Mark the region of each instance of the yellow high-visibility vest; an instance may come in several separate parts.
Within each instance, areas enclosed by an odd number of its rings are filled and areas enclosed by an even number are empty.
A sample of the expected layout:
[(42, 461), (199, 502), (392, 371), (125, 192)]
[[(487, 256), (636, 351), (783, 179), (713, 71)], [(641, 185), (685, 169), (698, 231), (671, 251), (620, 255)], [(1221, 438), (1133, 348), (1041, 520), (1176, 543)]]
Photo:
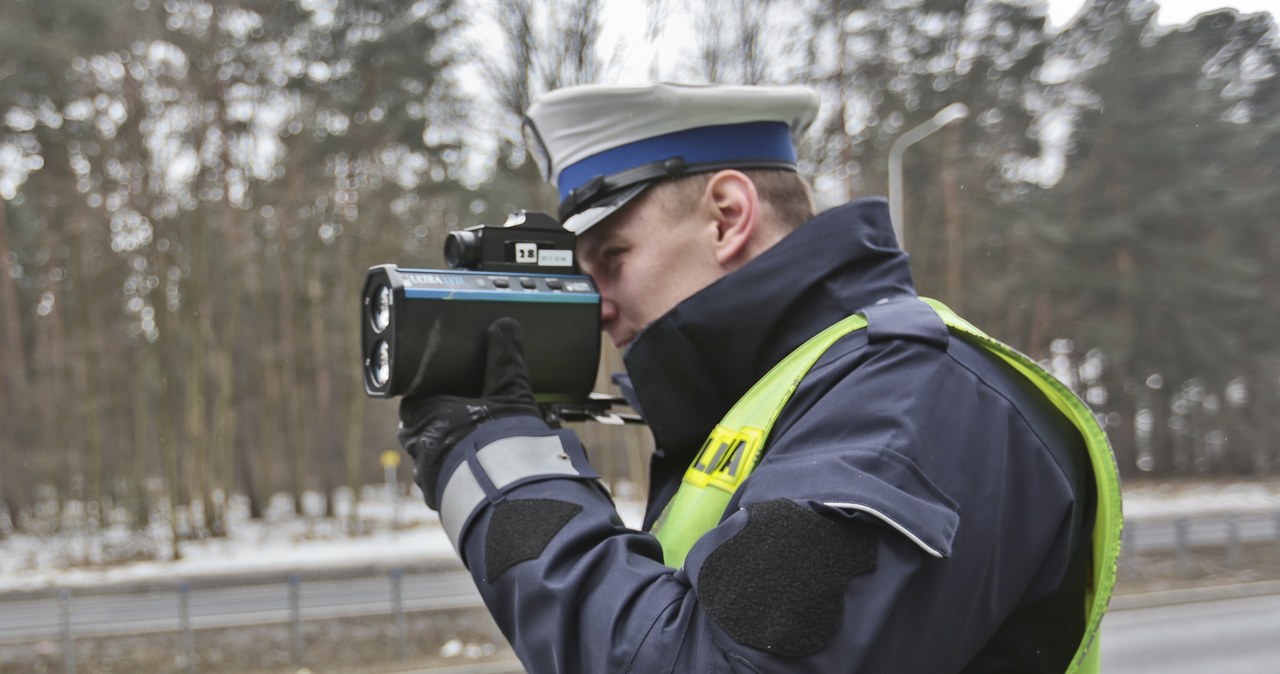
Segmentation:
[[(682, 479), (682, 483), (652, 529), (662, 546), (666, 565), (679, 568), (695, 542), (718, 524), (734, 493), (758, 463), (769, 434), (779, 414), (813, 364), (838, 338), (868, 326), (865, 317), (855, 314), (827, 328), (787, 356), (748, 391), (714, 429)], [(1068, 388), (1024, 354), (986, 335), (936, 300), (920, 298), (934, 309), (951, 333), (999, 357), (1034, 385), (1082, 434), (1095, 481), (1098, 500), (1092, 528), (1092, 566), (1086, 592), (1086, 630), (1067, 672), (1093, 673), (1099, 670), (1097, 634), (1114, 587), (1123, 525), (1119, 479), (1115, 458), (1103, 429), (1087, 406)]]

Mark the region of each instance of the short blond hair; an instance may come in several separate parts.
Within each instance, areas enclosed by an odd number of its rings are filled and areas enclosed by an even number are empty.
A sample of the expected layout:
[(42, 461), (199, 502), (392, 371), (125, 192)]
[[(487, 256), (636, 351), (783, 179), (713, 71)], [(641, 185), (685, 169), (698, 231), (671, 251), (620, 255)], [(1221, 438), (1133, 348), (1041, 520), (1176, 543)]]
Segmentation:
[[(781, 169), (753, 169), (742, 171), (753, 183), (766, 210), (766, 219), (783, 232), (790, 232), (813, 217), (816, 209), (811, 191), (806, 181), (793, 171)], [(698, 173), (662, 182), (655, 195), (666, 213), (673, 217), (683, 214), (703, 194), (713, 173)]]

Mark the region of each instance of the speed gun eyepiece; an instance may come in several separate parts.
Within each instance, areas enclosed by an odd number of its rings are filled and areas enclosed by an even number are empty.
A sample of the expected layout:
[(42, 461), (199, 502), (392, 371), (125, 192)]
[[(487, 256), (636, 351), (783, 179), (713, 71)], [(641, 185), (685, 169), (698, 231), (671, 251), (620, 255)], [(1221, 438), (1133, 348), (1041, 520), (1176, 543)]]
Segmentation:
[(446, 262), (451, 268), (475, 268), (480, 261), (481, 241), (480, 235), (471, 230), (460, 230), (447, 233), (444, 248), (444, 254)]
[(548, 214), (528, 211), (519, 211), (510, 215), (502, 226), (479, 225), (448, 233), (443, 247), (446, 263), (452, 268), (491, 271), (531, 272), (557, 274), (576, 274), (574, 254), (574, 236), (560, 227), (557, 221)]

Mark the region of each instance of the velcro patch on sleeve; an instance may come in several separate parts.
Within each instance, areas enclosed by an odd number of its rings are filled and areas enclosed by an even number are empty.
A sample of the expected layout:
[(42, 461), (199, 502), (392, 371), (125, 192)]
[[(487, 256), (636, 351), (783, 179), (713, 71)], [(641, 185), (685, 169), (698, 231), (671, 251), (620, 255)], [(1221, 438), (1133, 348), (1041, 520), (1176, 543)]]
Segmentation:
[(583, 509), (581, 505), (564, 501), (548, 499), (503, 500), (494, 506), (485, 543), (486, 580), (491, 583), (514, 564), (538, 558), (556, 534), (576, 515)]
[(747, 506), (748, 520), (743, 529), (709, 554), (699, 570), (697, 596), (713, 620), (740, 644), (785, 657), (802, 658), (819, 652), (836, 636), (840, 625), (845, 598), (844, 588), (853, 577), (876, 569), (878, 537), (872, 528), (857, 524), (833, 522), (792, 501), (780, 498)]

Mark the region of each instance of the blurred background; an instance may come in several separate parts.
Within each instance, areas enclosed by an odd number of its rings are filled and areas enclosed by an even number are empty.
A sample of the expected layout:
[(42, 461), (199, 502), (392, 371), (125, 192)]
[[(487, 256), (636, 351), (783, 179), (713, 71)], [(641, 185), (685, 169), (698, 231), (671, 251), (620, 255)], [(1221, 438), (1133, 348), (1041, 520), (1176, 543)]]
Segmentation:
[[(696, 81), (809, 84), (822, 91), (823, 115), (802, 143), (803, 172), (814, 178), (822, 207), (886, 191), (890, 143), (952, 103), (965, 103), (970, 114), (903, 152), (903, 217), (919, 289), (1048, 365), (1105, 418), (1124, 476), (1272, 475), (1280, 465), (1280, 79), (1276, 21), (1270, 14), (1222, 10), (1167, 24), (1155, 2), (1114, 0), (1054, 5), (1036, 1), (708, 2), (300, 0), (296, 2), (13, 0), (0, 7), (0, 536), (31, 526), (72, 500), (92, 520), (123, 511), (140, 528), (164, 509), (179, 536), (221, 535), (228, 495), (243, 495), (256, 517), (272, 495), (332, 494), (382, 479), (377, 452), (395, 447), (395, 404), (365, 399), (359, 378), (358, 293), (366, 268), (382, 262), (439, 267), (445, 232), (477, 223), (499, 224), (515, 208), (555, 211), (555, 195), (540, 182), (519, 141), (520, 112), (544, 90), (584, 82)], [(589, 442), (612, 478), (642, 489), (648, 449), (643, 430), (619, 438), (591, 428)], [(601, 378), (621, 367), (617, 353), (606, 353)]]
[[(117, 527), (140, 535), (121, 557), (179, 559), (187, 542), (227, 536), (234, 508), (252, 522), (275, 508), (343, 522), (356, 534), (361, 496), (390, 469), (406, 491), (411, 469), (379, 464), (381, 452), (397, 448), (395, 403), (367, 400), (360, 381), (358, 293), (371, 264), (441, 266), (445, 232), (478, 223), (499, 224), (516, 208), (554, 212), (555, 194), (541, 183), (520, 142), (521, 112), (542, 92), (574, 83), (668, 81), (809, 84), (822, 93), (823, 113), (801, 142), (802, 165), (823, 207), (889, 191), (891, 146), (954, 102), (969, 113), (901, 150), (902, 225), (921, 294), (943, 300), (985, 330), (1044, 362), (1104, 418), (1125, 480), (1267, 479), (1280, 472), (1280, 37), (1273, 14), (1198, 6), (1174, 14), (1145, 0), (799, 0), (790, 2), (709, 0), (224, 0), (7, 0), (0, 4), (0, 539)], [(581, 431), (599, 466), (622, 498), (643, 494), (650, 445), (644, 429), (589, 426)], [(622, 361), (608, 346), (602, 358), (601, 391)]]

